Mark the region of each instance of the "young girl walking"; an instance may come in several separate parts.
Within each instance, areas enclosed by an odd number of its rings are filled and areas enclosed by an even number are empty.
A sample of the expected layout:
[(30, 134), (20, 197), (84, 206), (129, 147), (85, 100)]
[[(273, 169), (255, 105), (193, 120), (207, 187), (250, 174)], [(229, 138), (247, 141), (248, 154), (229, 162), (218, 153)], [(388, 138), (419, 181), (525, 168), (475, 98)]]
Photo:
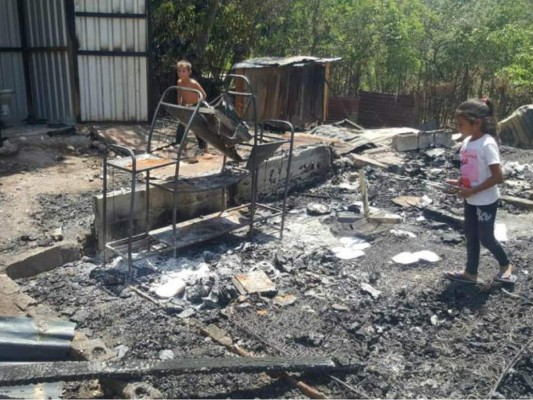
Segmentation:
[(503, 182), (503, 178), (499, 152), (493, 103), (488, 99), (473, 99), (462, 103), (456, 110), (455, 114), (457, 130), (465, 136), (460, 152), (460, 179), (447, 179), (447, 183), (458, 187), (458, 195), (464, 199), (464, 209), (465, 231), (467, 250), (467, 259), (465, 271), (449, 272), (445, 273), (445, 277), (451, 280), (473, 283), (477, 282), (480, 251), (480, 244), (487, 248), (498, 261), (500, 269), (494, 280), (513, 283), (515, 280), (509, 260), (505, 251), (494, 235), (494, 226), (499, 196), (499, 191), (497, 185)]

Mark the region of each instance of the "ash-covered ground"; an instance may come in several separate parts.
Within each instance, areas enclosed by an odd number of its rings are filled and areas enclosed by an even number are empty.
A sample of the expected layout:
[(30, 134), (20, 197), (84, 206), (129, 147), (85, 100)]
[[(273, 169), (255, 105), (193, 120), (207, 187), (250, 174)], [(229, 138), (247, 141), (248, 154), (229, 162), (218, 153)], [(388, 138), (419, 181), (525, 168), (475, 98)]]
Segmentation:
[[(339, 222), (338, 213), (360, 211), (360, 191), (349, 159), (336, 159), (336, 175), (320, 186), (290, 196), (286, 230), (281, 242), (272, 228), (261, 225), (253, 239), (237, 233), (180, 252), (177, 259), (159, 257), (146, 260), (135, 269), (135, 286), (156, 299), (155, 289), (169, 281), (181, 279), (186, 285), (183, 295), (154, 304), (131, 290), (125, 282), (126, 266), (118, 260), (104, 267), (91, 258), (18, 282), (34, 299), (52, 306), (61, 316), (77, 323), (77, 328), (92, 338), (101, 338), (124, 359), (156, 359), (160, 357), (235, 357), (222, 346), (202, 335), (187, 322), (193, 319), (225, 329), (239, 346), (256, 355), (299, 355), (348, 356), (360, 363), (358, 370), (346, 374), (302, 376), (302, 380), (332, 398), (485, 398), (494, 391), (495, 398), (531, 398), (533, 394), (533, 347), (531, 340), (533, 327), (532, 214), (503, 203), (497, 221), (506, 225), (509, 240), (505, 242), (519, 280), (514, 288), (491, 282), (498, 269), (497, 263), (486, 251), (482, 251), (479, 285), (466, 285), (442, 280), (443, 271), (463, 268), (466, 253), (462, 231), (445, 222), (435, 221), (420, 207), (400, 207), (391, 201), (399, 196), (427, 196), (431, 201), (430, 207), (461, 216), (461, 202), (452, 195), (446, 195), (426, 182), (441, 181), (456, 174), (454, 151), (435, 149), (407, 154), (405, 165), (391, 172), (366, 168), (371, 206), (403, 216), (403, 223), (383, 227), (379, 233), (362, 235), (354, 224)], [(198, 374), (191, 375), (143, 378), (170, 398), (295, 398), (306, 397), (284, 381), (261, 374)], [(531, 187), (531, 152), (502, 148), (508, 182), (501, 190), (505, 193), (523, 196)], [(262, 269), (277, 288), (275, 293), (240, 296), (232, 282), (234, 275)], [(391, 261), (395, 254), (425, 250), (436, 253), (440, 261), (404, 265)], [(360, 238), (370, 243), (368, 248), (353, 238)], [(70, 387), (69, 396), (76, 396), (76, 387)], [(360, 248), (364, 255), (354, 257)]]

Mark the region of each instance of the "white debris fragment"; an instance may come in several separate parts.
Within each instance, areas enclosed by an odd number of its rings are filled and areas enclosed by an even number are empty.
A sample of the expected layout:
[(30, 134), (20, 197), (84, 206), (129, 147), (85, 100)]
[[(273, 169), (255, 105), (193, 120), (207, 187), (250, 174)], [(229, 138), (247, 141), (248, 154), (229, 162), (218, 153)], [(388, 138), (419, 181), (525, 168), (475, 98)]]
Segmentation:
[(440, 261), (441, 258), (435, 253), (431, 251), (427, 250), (423, 250), (415, 253), (412, 253), (416, 256), (421, 260), (426, 261), (432, 263), (439, 261)]
[(51, 236), (54, 241), (61, 241), (64, 239), (63, 228), (61, 227), (59, 227), (52, 232)]
[(279, 277), (280, 273), (280, 271), (275, 268), (270, 262), (266, 261), (261, 261), (256, 264), (256, 265), (252, 267), (250, 271), (257, 270), (261, 270), (268, 274), (271, 279), (275, 279)]
[(358, 258), (364, 255), (363, 251), (371, 246), (370, 244), (363, 239), (356, 237), (343, 237), (338, 240), (344, 245), (331, 248), (332, 253), (338, 258), (346, 260)]
[(416, 238), (416, 234), (413, 233), (408, 231), (402, 230), (391, 229), (390, 232), (394, 235), (398, 237), (403, 237)]
[(158, 358), (161, 360), (170, 360), (174, 358), (174, 352), (171, 350), (161, 350), (158, 355)]
[(361, 250), (355, 250), (350, 248), (344, 247), (335, 247), (331, 249), (331, 250), (336, 257), (340, 259), (347, 260), (358, 258), (364, 256), (364, 252)]
[(494, 235), (497, 240), (501, 242), (508, 241), (508, 237), (507, 228), (505, 224), (503, 223), (495, 223), (494, 231)]
[(361, 283), (361, 289), (365, 292), (369, 294), (375, 299), (376, 299), (381, 295), (381, 291), (378, 290), (373, 287), (369, 284), (365, 283)]
[(349, 191), (356, 191), (359, 187), (358, 183), (353, 183), (343, 182), (338, 185), (338, 188), (343, 189)]
[(309, 203), (307, 206), (307, 213), (310, 215), (315, 216), (329, 214), (331, 211), (330, 207), (326, 205), (321, 204), (317, 203)]
[(161, 298), (171, 298), (181, 294), (185, 291), (186, 284), (180, 277), (176, 277), (171, 279), (165, 283), (155, 288), (155, 294)]
[(419, 261), (419, 258), (412, 253), (408, 252), (402, 252), (393, 257), (392, 260), (396, 263), (406, 265), (415, 263)]
[(440, 257), (435, 253), (427, 250), (412, 253), (410, 252), (403, 252), (396, 255), (391, 259), (396, 263), (406, 265), (412, 264), (416, 263), (420, 261), (424, 261), (432, 263), (439, 261)]
[(124, 345), (119, 345), (118, 347), (117, 345), (114, 349), (116, 353), (116, 358), (119, 359), (123, 358), (129, 350), (129, 347)]
[(346, 247), (348, 247), (355, 250), (364, 250), (372, 246), (366, 240), (356, 237), (343, 237), (339, 239), (340, 243), (342, 244)]
[(419, 207), (425, 207), (429, 205), (434, 201), (431, 199), (426, 195), (425, 195), (421, 197), (419, 203)]

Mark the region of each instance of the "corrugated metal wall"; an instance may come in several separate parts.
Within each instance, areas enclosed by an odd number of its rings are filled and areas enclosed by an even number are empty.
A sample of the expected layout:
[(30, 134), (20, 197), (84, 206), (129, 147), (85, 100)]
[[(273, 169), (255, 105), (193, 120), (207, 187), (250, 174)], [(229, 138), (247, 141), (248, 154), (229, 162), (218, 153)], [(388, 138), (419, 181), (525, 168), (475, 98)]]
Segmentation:
[(77, 12), (89, 12), (112, 13), (145, 14), (145, 0), (75, 0), (75, 7)]
[[(15, 93), (11, 104), (12, 116), (8, 122), (17, 122), (26, 118), (28, 113), (24, 72), (21, 47), (20, 28), (18, 19), (17, 0), (0, 0), (0, 48), (5, 48), (0, 53), (0, 89), (12, 89)], [(13, 51), (9, 50), (13, 47)]]
[(80, 56), (79, 61), (81, 121), (148, 121), (148, 104), (146, 78), (146, 59), (130, 57)]
[[(80, 87), (80, 112), (82, 121), (148, 121), (148, 87), (147, 76), (148, 60), (147, 49), (148, 45), (147, 18), (142, 17), (146, 12), (146, 0), (76, 0), (76, 33), (79, 43), (78, 67)], [(117, 15), (106, 17), (110, 14), (123, 14), (123, 17)], [(97, 16), (89, 13), (105, 13)]]
[(419, 105), (415, 95), (401, 95), (378, 93), (364, 92), (360, 92), (360, 99), (358, 121), (356, 121), (366, 128), (397, 127), (415, 127), (418, 123)]
[(69, 66), (69, 55), (67, 49), (67, 37), (65, 9), (63, 0), (24, 0), (26, 35), (27, 43), (30, 53), (29, 59), (31, 86), (35, 118), (44, 119), (51, 121), (74, 122), (75, 118), (72, 97), (72, 78)]
[(335, 122), (340, 121), (344, 119), (348, 119), (355, 123), (358, 119), (359, 107), (359, 97), (339, 96), (335, 97), (328, 97), (328, 108), (327, 121)]

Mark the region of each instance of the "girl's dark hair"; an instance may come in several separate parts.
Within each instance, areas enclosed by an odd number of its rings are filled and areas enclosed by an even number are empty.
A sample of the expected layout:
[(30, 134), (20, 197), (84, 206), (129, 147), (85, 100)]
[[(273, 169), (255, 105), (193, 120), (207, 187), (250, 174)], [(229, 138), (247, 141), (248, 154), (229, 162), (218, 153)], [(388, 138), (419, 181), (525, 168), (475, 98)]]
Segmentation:
[(482, 131), (489, 134), (499, 141), (497, 129), (497, 123), (494, 111), (494, 103), (489, 98), (485, 98), (481, 99), (471, 99), (460, 104), (455, 111), (455, 116), (464, 118), (470, 122), (473, 122), (477, 119), (481, 119), (482, 123), (481, 127)]

